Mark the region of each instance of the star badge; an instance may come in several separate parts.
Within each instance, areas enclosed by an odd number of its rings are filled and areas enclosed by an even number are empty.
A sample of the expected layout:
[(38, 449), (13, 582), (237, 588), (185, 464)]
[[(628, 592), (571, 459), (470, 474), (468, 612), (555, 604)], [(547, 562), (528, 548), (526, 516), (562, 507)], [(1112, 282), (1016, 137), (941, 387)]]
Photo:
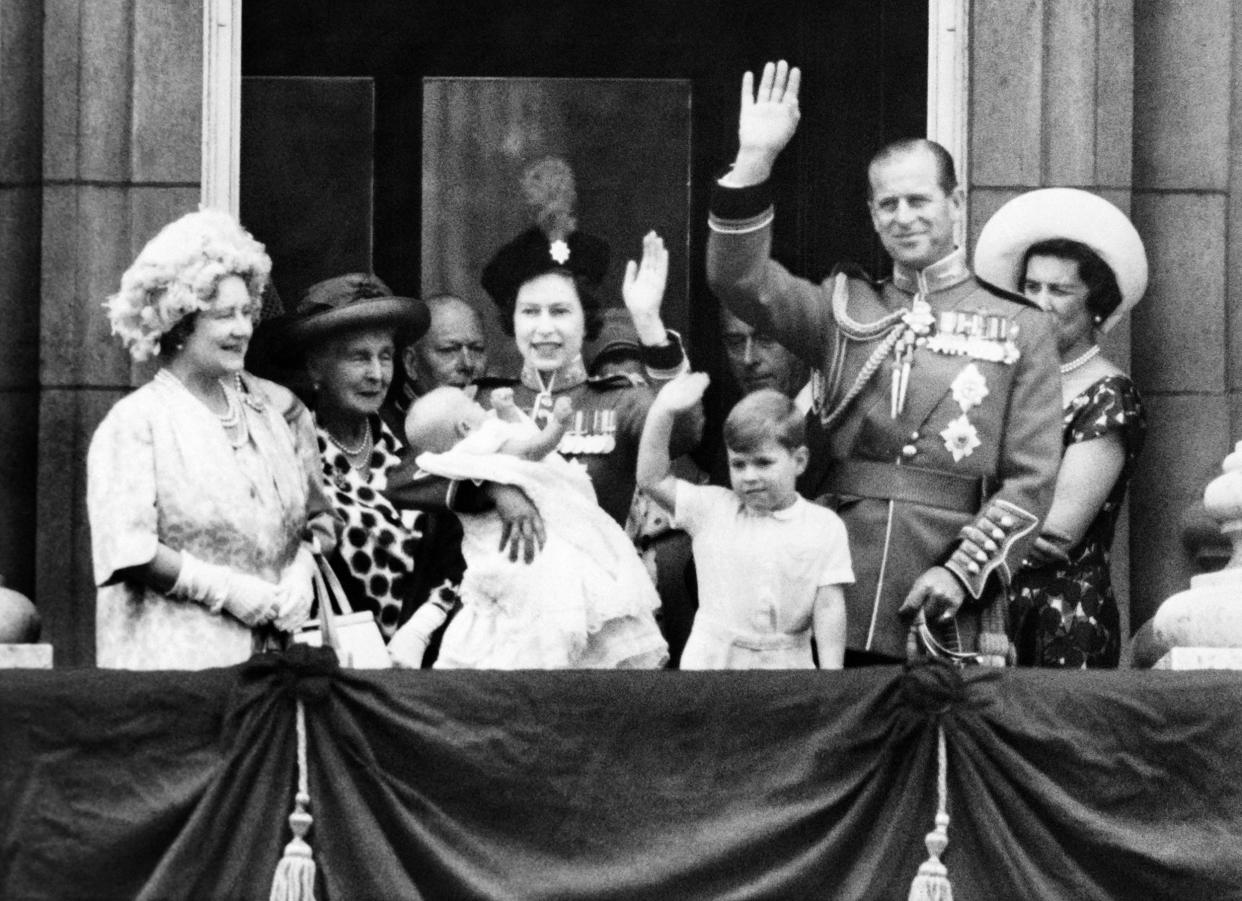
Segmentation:
[(567, 242), (562, 239), (558, 239), (551, 242), (549, 249), (549, 253), (552, 259), (557, 263), (562, 265), (567, 262), (570, 257), (570, 250)]
[(981, 443), (977, 431), (964, 413), (960, 417), (950, 422), (946, 428), (940, 432), (946, 448), (951, 453), (955, 463), (971, 455)]

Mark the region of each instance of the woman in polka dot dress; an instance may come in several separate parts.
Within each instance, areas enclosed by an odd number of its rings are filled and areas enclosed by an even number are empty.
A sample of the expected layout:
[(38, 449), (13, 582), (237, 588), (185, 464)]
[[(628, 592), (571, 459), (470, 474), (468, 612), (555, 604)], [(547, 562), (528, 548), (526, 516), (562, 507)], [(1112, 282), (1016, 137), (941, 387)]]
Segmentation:
[(304, 357), (313, 392), (313, 405), (325, 490), (343, 524), (338, 550), (330, 559), (355, 609), (371, 609), (386, 640), (426, 594), (432, 562), (419, 559), (425, 514), (412, 510), (398, 511), (383, 495), (390, 473), (399, 465), (402, 443), (377, 415), (392, 380), (396, 333), (399, 329), (415, 338), (427, 329), (428, 313), (420, 300), (397, 297), (375, 276), (356, 272), (315, 283), (300, 301), (286, 328), (289, 341)]

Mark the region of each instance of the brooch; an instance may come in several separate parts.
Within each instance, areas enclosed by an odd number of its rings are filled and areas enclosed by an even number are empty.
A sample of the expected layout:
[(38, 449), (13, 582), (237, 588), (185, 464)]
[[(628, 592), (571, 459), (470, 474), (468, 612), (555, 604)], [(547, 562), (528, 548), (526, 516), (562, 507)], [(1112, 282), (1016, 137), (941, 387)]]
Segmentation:
[(976, 428), (968, 419), (964, 412), (960, 417), (951, 421), (946, 428), (939, 433), (944, 440), (945, 447), (952, 455), (955, 463), (971, 455), (981, 443)]
[(972, 361), (959, 373), (950, 386), (953, 398), (964, 414), (980, 404), (989, 393), (985, 376)]

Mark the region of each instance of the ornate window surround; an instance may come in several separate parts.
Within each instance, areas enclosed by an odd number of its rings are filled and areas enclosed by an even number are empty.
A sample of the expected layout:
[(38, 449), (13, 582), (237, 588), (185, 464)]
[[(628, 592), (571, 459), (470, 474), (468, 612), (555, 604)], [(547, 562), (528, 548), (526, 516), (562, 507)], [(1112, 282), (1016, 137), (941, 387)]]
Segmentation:
[[(202, 124), (202, 204), (238, 213), (239, 195), (241, 51), (241, 0), (204, 0)], [(928, 0), (927, 136), (945, 146), (954, 157), (961, 182), (968, 185), (967, 128), (968, 90), (968, 44), (969, 0)]]

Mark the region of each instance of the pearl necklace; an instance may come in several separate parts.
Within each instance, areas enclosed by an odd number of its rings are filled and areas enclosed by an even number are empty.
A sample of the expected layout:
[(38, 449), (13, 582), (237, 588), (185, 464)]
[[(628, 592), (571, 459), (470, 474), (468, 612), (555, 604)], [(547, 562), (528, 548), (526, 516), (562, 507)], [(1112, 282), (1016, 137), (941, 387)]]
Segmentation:
[(248, 431), (241, 404), (239, 399), (242, 395), (242, 385), (240, 375), (235, 375), (234, 382), (234, 390), (230, 391), (226, 382), (222, 379), (218, 380), (223, 394), (226, 400), (226, 411), (222, 414), (216, 414), (219, 421), (234, 450), (241, 447), (248, 441)]
[(1080, 368), (1100, 353), (1100, 349), (1099, 345), (1092, 345), (1089, 349), (1079, 356), (1071, 360), (1060, 365), (1060, 374), (1068, 374)]
[(337, 436), (333, 435), (331, 429), (324, 429), (328, 436), (328, 440), (333, 442), (338, 448), (344, 452), (345, 456), (352, 457), (361, 456), (366, 447), (371, 441), (371, 427), (369, 422), (363, 434), (363, 440), (359, 441), (357, 447), (347, 447), (337, 440)]
[(328, 428), (323, 429), (330, 442), (336, 446), (345, 456), (348, 462), (355, 468), (362, 469), (369, 460), (373, 449), (373, 441), (370, 426), (367, 422), (363, 438), (355, 448), (347, 447), (334, 436)]

